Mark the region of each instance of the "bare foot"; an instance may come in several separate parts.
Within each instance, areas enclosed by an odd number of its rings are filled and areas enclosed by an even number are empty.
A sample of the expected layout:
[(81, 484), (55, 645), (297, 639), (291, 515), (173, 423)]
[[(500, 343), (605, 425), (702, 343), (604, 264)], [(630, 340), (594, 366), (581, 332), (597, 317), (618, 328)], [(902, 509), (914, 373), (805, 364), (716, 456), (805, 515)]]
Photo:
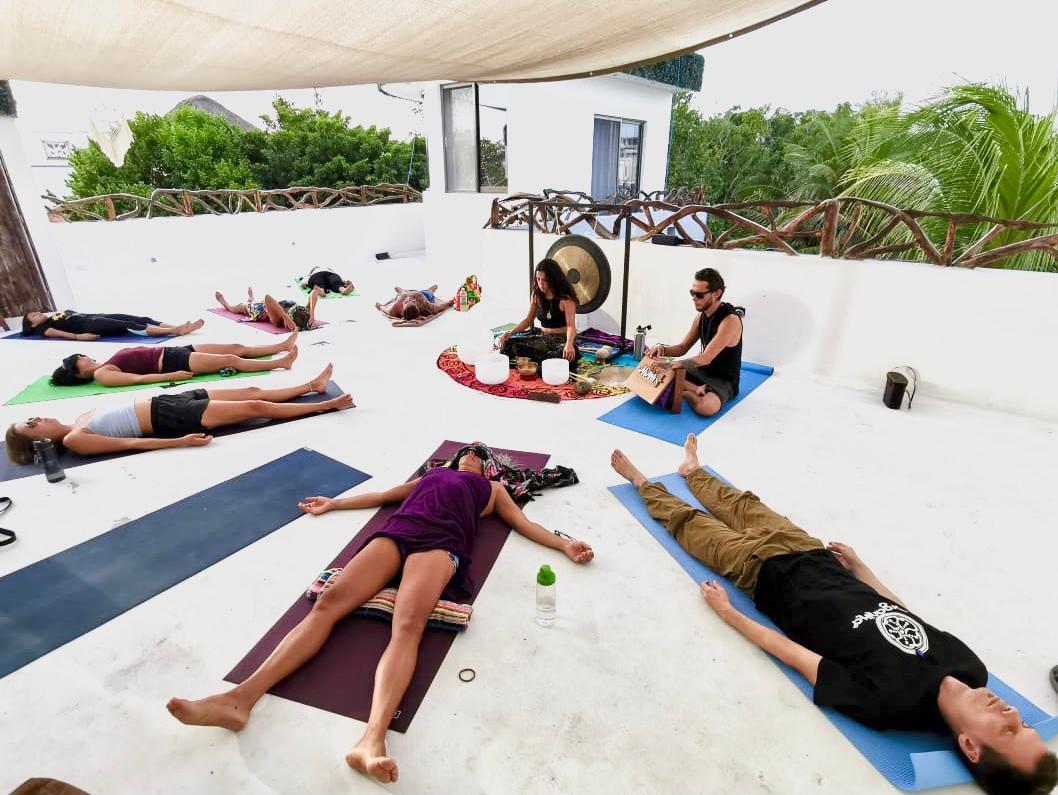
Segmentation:
[(195, 701), (173, 698), (167, 703), (167, 708), (172, 715), (181, 722), (188, 725), (213, 726), (239, 731), (246, 725), (249, 717), (249, 709), (239, 700), (228, 694), (219, 694)]
[(319, 393), (325, 392), (333, 370), (333, 364), (328, 364), (326, 367), (316, 378), (309, 382), (307, 391)]
[(319, 285), (315, 285), (311, 291), (311, 293), (321, 297), (326, 293)]
[(281, 345), (282, 348), (289, 351), (294, 349), (298, 338), (298, 331), (294, 330), (290, 335)]
[(204, 326), (204, 319), (198, 319), (185, 325), (189, 325), (189, 331), (196, 331)]
[(385, 755), (385, 744), (372, 745), (360, 741), (345, 757), (347, 764), (356, 771), (371, 776), (382, 783), (392, 783), (398, 780), (398, 767), (395, 759)]
[(637, 488), (646, 482), (646, 478), (630, 461), (620, 450), (614, 450), (611, 456), (611, 466), (616, 472), (630, 482)]
[(693, 433), (689, 433), (684, 443), (685, 457), (677, 469), (678, 474), (686, 478), (693, 471), (700, 468), (700, 464), (697, 453), (697, 438)]
[(298, 356), (299, 352), (297, 347), (294, 347), (281, 357), (276, 360), (278, 368), (290, 369)]
[(333, 399), (321, 404), (329, 409), (333, 409), (342, 410), (355, 407), (352, 396), (344, 392), (343, 394)]
[(225, 309), (230, 311), (230, 307), (227, 301), (221, 292), (217, 291), (214, 295), (215, 298)]

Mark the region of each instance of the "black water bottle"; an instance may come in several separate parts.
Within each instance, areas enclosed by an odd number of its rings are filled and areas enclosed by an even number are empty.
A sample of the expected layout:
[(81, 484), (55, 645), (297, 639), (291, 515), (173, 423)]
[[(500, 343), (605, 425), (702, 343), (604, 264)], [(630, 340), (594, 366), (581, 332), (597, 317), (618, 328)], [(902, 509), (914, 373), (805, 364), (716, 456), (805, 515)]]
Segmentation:
[(37, 462), (43, 465), (46, 477), (49, 482), (58, 482), (66, 478), (65, 473), (58, 459), (58, 454), (55, 445), (51, 439), (46, 438), (42, 440), (34, 441), (34, 446)]

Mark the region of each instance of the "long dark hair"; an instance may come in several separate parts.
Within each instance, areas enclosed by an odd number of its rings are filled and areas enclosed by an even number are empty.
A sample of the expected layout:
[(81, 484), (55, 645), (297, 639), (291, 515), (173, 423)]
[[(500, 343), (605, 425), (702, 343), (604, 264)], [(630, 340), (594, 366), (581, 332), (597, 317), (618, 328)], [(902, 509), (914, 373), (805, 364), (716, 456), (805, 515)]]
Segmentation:
[(61, 364), (53, 373), (50, 380), (52, 385), (57, 386), (73, 386), (89, 383), (94, 380), (94, 376), (85, 377), (79, 374), (77, 367), (77, 363), (82, 354), (73, 354), (63, 359)]
[[(572, 300), (575, 304), (579, 303), (573, 288), (558, 262), (550, 258), (544, 258), (536, 265), (535, 272), (543, 272), (554, 296), (560, 300)], [(547, 300), (534, 279), (531, 288), (531, 295), (540, 304)]]

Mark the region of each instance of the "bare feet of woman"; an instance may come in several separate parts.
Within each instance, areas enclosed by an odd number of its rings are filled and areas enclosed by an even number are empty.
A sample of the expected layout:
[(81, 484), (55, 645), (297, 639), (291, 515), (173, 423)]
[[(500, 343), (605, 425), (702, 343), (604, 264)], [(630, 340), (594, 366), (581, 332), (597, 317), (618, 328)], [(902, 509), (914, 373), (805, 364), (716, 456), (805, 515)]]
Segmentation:
[(330, 380), (333, 369), (333, 364), (328, 364), (320, 374), (308, 384), (308, 392), (312, 392), (321, 393), (326, 391), (327, 385)]
[(215, 300), (222, 306), (227, 310), (230, 311), (230, 306), (226, 299), (220, 291), (214, 293)]
[(276, 360), (279, 368), (290, 369), (293, 365), (299, 354), (298, 347), (293, 347), (285, 354)]
[(685, 457), (677, 469), (678, 474), (686, 478), (692, 472), (701, 466), (698, 459), (697, 452), (697, 437), (693, 434), (688, 434), (684, 445)]
[(167, 703), (167, 709), (177, 720), (188, 725), (211, 726), (224, 728), (234, 731), (240, 731), (246, 724), (249, 717), (249, 708), (230, 694), (219, 694), (195, 701), (173, 698)]
[(329, 409), (333, 409), (342, 410), (354, 407), (356, 407), (350, 394), (345, 393), (331, 400), (325, 402), (321, 405)]
[(646, 480), (645, 476), (640, 472), (620, 450), (614, 450), (611, 456), (611, 466), (616, 472), (630, 482), (638, 489)]
[(174, 328), (174, 334), (178, 336), (188, 334), (199, 329), (204, 325), (204, 321), (201, 319), (193, 321), (188, 321)]
[(398, 780), (398, 767), (395, 759), (386, 755), (385, 744), (372, 745), (361, 741), (346, 755), (346, 762), (350, 767), (359, 772), (371, 776), (382, 783), (392, 783)]
[(282, 344), (282, 348), (284, 348), (289, 351), (294, 349), (297, 342), (298, 336), (298, 331), (294, 330), (289, 336)]

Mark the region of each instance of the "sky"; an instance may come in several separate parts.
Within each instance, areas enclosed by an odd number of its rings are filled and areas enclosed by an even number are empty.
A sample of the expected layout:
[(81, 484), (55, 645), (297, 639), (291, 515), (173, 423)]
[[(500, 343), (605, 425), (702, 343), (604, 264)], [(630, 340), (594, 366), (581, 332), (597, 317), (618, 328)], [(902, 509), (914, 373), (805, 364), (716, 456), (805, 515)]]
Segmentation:
[[(967, 80), (1005, 83), (1010, 89), (1029, 89), (1030, 110), (1041, 115), (1052, 111), (1058, 102), (1058, 50), (1053, 41), (1058, 25), (1058, 0), (1005, 0), (997, 4), (980, 0), (828, 0), (822, 4), (754, 32), (703, 50), (705, 69), (702, 89), (694, 103), (707, 116), (737, 105), (748, 107), (763, 105), (790, 110), (831, 109), (843, 100), (858, 104), (875, 96), (902, 94), (907, 104), (919, 104), (937, 94), (944, 86)], [(191, 94), (79, 87), (12, 81), (23, 137), (38, 131), (84, 131), (93, 110), (102, 106), (132, 115), (138, 110), (162, 114)], [(207, 93), (245, 119), (260, 126), (259, 115), (270, 112), (272, 100), (278, 93), (299, 106), (317, 105), (330, 111), (341, 109), (355, 123), (388, 127), (401, 139), (424, 129), (412, 103), (386, 97), (372, 85), (300, 90)], [(417, 95), (413, 86), (387, 86), (386, 90), (408, 97)]]

